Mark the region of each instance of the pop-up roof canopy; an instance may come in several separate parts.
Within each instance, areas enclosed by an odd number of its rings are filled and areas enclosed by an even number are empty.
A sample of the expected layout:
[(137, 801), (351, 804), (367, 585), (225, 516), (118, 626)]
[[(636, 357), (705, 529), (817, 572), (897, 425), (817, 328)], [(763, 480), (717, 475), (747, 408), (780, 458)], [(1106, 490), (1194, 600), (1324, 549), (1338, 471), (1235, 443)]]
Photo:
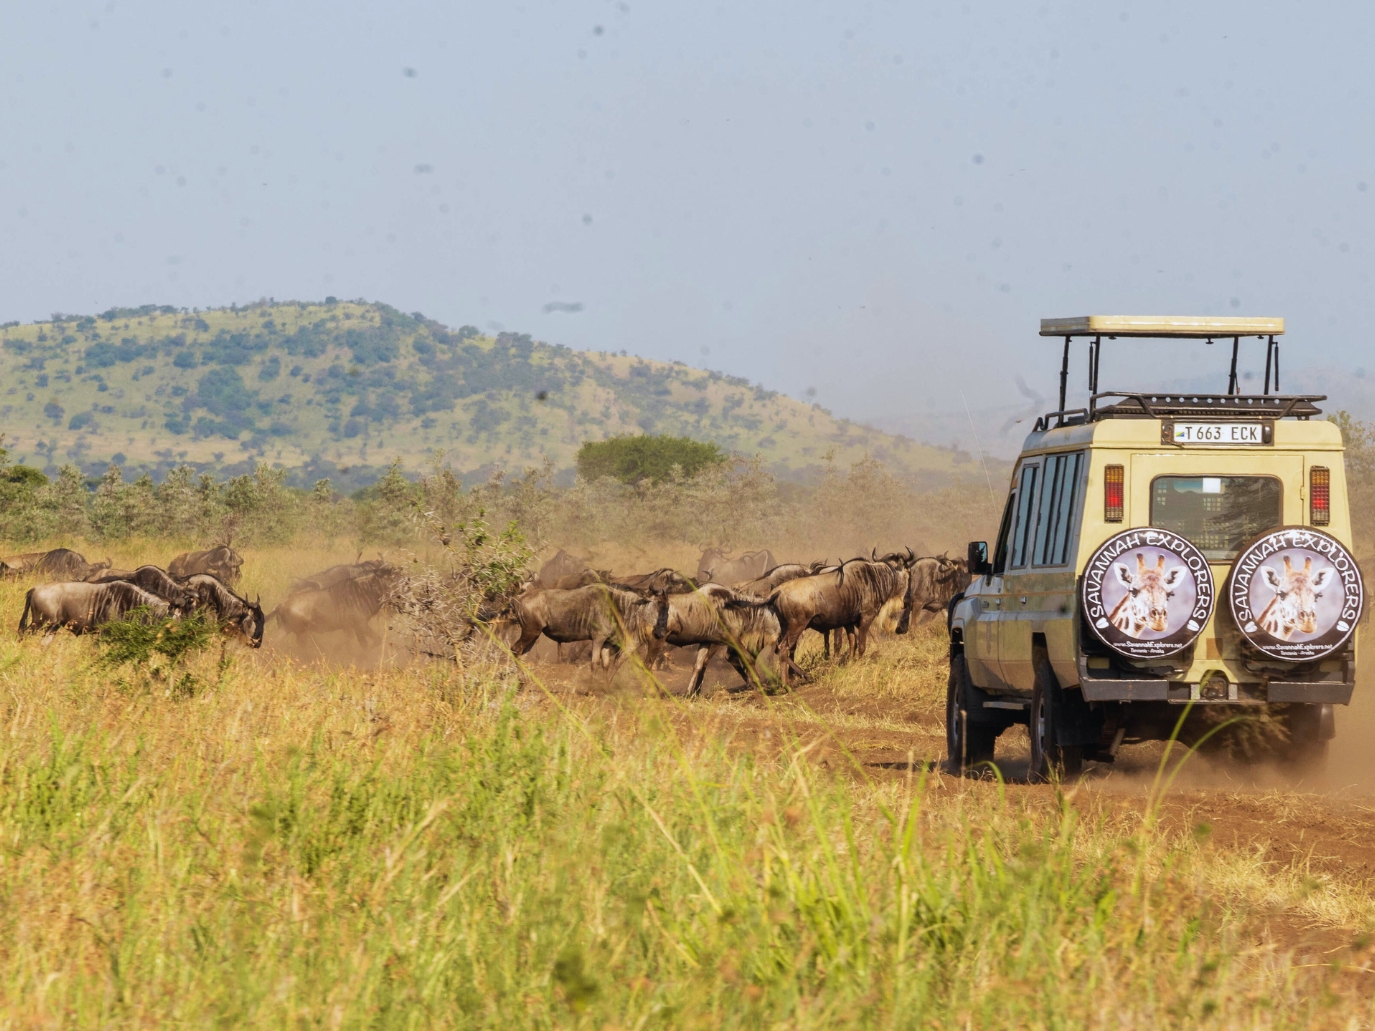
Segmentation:
[(1078, 317), (1041, 320), (1040, 335), (1055, 337), (1080, 336), (1127, 336), (1193, 338), (1203, 339), (1220, 337), (1255, 336), (1278, 336), (1284, 334), (1284, 318), (1159, 316), (1091, 315)]
[[(1276, 338), (1284, 334), (1283, 318), (1231, 317), (1090, 315), (1077, 317), (1041, 320), (1040, 335), (1065, 340), (1060, 375), (1059, 410), (1038, 419), (1038, 431), (1050, 427), (1052, 419), (1060, 426), (1109, 417), (1175, 417), (1206, 418), (1233, 412), (1278, 419), (1292, 416), (1305, 419), (1321, 412), (1313, 403), (1325, 399), (1318, 395), (1279, 395), (1279, 345)], [(1123, 337), (1207, 340), (1232, 339), (1227, 394), (1162, 394), (1114, 391), (1099, 393), (1099, 368), (1104, 341)], [(1089, 406), (1072, 412), (1065, 409), (1071, 339), (1088, 338)], [(1266, 348), (1262, 395), (1241, 395), (1238, 374), (1239, 342), (1244, 336), (1264, 339)], [(1099, 403), (1108, 398), (1119, 398), (1116, 403)]]

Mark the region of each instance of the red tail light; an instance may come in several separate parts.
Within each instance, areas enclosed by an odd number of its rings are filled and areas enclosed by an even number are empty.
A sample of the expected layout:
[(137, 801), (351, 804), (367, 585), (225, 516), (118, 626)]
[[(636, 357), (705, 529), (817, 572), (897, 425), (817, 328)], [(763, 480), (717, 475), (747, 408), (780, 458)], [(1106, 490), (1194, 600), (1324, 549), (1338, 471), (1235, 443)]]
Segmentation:
[(1124, 517), (1124, 465), (1109, 465), (1105, 467), (1104, 490), (1104, 519), (1108, 522), (1122, 522)]
[(1310, 467), (1310, 523), (1315, 526), (1327, 526), (1330, 522), (1330, 470), (1325, 467)]

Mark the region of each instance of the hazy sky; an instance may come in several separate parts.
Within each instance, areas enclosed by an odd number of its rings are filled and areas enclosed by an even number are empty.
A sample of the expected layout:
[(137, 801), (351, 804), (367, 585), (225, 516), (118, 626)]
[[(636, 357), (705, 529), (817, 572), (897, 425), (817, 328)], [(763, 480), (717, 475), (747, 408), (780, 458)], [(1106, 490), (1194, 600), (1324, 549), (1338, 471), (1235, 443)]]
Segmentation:
[[(746, 376), (854, 417), (941, 441), (967, 435), (966, 401), (989, 437), (1027, 393), (1053, 394), (1057, 347), (1035, 336), (1039, 317), (1098, 312), (1285, 315), (1287, 368), (1364, 368), (1369, 304), (1375, 137), (1368, 131), (1375, 84), (1367, 72), (1375, 10), (1359, 4), (1189, 3), (558, 3), (52, 2), (6, 7), (0, 102), (0, 321), (153, 302), (206, 307), (259, 298), (368, 297), (452, 323), (524, 331), (551, 342), (685, 360)], [(1174, 362), (1139, 362), (1130, 384), (1189, 371)], [(1117, 379), (1111, 355), (1104, 358), (1104, 387)]]

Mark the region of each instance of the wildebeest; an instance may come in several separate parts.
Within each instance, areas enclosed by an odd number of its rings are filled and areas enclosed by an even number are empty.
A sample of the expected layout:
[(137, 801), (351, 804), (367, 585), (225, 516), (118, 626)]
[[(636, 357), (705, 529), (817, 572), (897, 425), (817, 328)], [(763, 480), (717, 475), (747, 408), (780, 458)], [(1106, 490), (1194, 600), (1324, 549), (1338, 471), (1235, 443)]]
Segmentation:
[(807, 565), (796, 563), (781, 564), (768, 569), (760, 577), (740, 582), (727, 584), (739, 593), (758, 598), (767, 598), (778, 586), (790, 580), (819, 573), (830, 568), (824, 560)]
[(945, 555), (919, 558), (911, 568), (913, 580), (913, 610), (919, 612), (918, 625), (933, 613), (944, 613), (953, 597), (968, 587), (970, 580), (966, 559), (951, 559)]
[(103, 624), (126, 617), (135, 609), (145, 608), (150, 618), (166, 618), (170, 612), (168, 603), (133, 584), (121, 581), (107, 584), (93, 584), (81, 582), (51, 583), (36, 586), (28, 591), (18, 628), (20, 634), (44, 629), (48, 638), (64, 627), (79, 635), (96, 629)]
[(238, 580), (243, 562), (242, 557), (229, 546), (221, 545), (207, 550), (181, 553), (169, 563), (168, 572), (176, 577), (184, 578), (197, 574), (210, 574), (226, 584), (233, 584)]
[(1289, 554), (1283, 557), (1283, 572), (1269, 566), (1261, 566), (1260, 573), (1263, 583), (1276, 594), (1256, 620), (1262, 631), (1287, 642), (1295, 632), (1310, 635), (1317, 633), (1316, 600), (1331, 580), (1334, 572), (1330, 567), (1314, 573), (1312, 557), (1305, 557), (1303, 570), (1294, 570)]
[(105, 571), (97, 577), (86, 582), (97, 583), (129, 582), (169, 603), (174, 612), (180, 615), (188, 614), (197, 606), (199, 599), (197, 592), (171, 576), (156, 565), (146, 564), (133, 571)]
[(194, 574), (184, 579), (185, 585), (197, 594), (196, 607), (212, 614), (221, 627), (237, 632), (253, 649), (261, 646), (266, 619), (258, 601), (251, 602), (237, 594), (212, 574)]
[(655, 592), (645, 596), (635, 591), (604, 584), (595, 584), (569, 590), (554, 588), (525, 592), (513, 601), (512, 612), (522, 632), (511, 650), (518, 656), (527, 653), (542, 634), (560, 644), (591, 641), (591, 667), (610, 665), (604, 650), (609, 647), (624, 655), (643, 643), (648, 647), (653, 640), (662, 640), (667, 628), (668, 602), (665, 593)]
[(1168, 622), (1168, 603), (1187, 571), (1183, 565), (1177, 565), (1165, 570), (1166, 557), (1161, 554), (1155, 566), (1147, 567), (1142, 553), (1136, 553), (1137, 568), (1134, 574), (1125, 564), (1114, 564), (1114, 573), (1127, 591), (1108, 616), (1111, 624), (1132, 638), (1138, 638), (1148, 630), (1158, 633), (1165, 632)]
[(889, 602), (900, 598), (903, 605), (896, 632), (906, 633), (910, 624), (912, 598), (910, 569), (900, 562), (896, 569), (888, 562), (854, 559), (844, 563), (835, 571), (788, 581), (775, 590), (767, 601), (779, 615), (781, 634), (777, 647), (784, 684), (788, 684), (790, 663), (801, 635), (809, 628), (826, 633), (836, 628), (853, 629), (850, 655), (864, 655), (869, 627)]
[(733, 560), (727, 558), (730, 549), (702, 546), (697, 573), (698, 584), (709, 582), (731, 585), (759, 578), (768, 570), (778, 565), (773, 555), (768, 549), (745, 553)]
[(575, 558), (561, 548), (555, 555), (541, 566), (534, 582), (536, 587), (548, 588), (561, 586), (560, 581), (570, 578), (578, 578), (590, 570), (586, 563)]
[(395, 571), (385, 560), (379, 557), (379, 559), (336, 565), (293, 582), (292, 591), (325, 589), (342, 582), (382, 570)]
[(111, 566), (109, 558), (101, 563), (89, 563), (82, 554), (65, 548), (59, 548), (44, 552), (29, 553), (6, 557), (3, 561), (11, 573), (44, 575), (52, 579), (74, 581), (83, 580)]
[(671, 567), (665, 567), (650, 573), (613, 577), (609, 582), (614, 586), (627, 588), (643, 593), (652, 593), (656, 591), (672, 594), (682, 594), (693, 590), (693, 584)]
[(371, 622), (384, 606), (396, 574), (396, 569), (384, 563), (356, 576), (337, 580), (327, 586), (294, 591), (266, 617), (277, 619), (285, 631), (291, 634), (300, 644), (305, 634), (321, 634), (344, 630), (349, 631), (360, 645), (371, 646), (380, 642), (379, 635), (371, 628)]
[(723, 647), (728, 649), (727, 656), (746, 686), (759, 679), (755, 664), (760, 653), (777, 645), (781, 633), (777, 613), (768, 604), (731, 607), (729, 603), (744, 600), (744, 596), (726, 586), (708, 583), (689, 593), (669, 595), (664, 643), (674, 646), (698, 646), (696, 661), (688, 685), (689, 696), (699, 693), (709, 660)]

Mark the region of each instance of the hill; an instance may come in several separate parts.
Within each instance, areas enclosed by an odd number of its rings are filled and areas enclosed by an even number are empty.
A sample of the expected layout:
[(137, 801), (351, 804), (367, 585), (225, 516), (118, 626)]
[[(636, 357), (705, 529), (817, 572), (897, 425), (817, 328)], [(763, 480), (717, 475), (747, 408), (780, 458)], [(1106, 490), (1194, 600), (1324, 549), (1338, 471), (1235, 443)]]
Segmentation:
[(619, 354), (575, 351), (512, 332), (486, 336), (468, 325), (454, 331), (417, 313), (408, 315), (380, 303), (329, 300), (324, 303), (269, 302), (203, 311), (153, 306), (0, 326), (0, 430), (16, 460), (51, 470), (70, 460), (94, 475), (113, 461), (132, 475), (163, 472), (181, 463), (221, 474), (246, 470), (258, 461), (290, 470), (294, 483), (329, 475), (345, 489), (370, 482), (395, 457), (409, 470), (427, 469), (441, 449), (444, 463), (472, 482), (500, 468), (513, 472), (548, 461), (569, 480), (580, 443), (632, 432), (668, 433), (706, 440), (748, 457), (758, 454), (780, 479), (809, 479), (821, 470), (828, 455), (842, 465), (870, 454), (916, 482), (934, 485), (975, 473), (976, 466), (964, 452), (923, 445), (834, 417), (827, 411), (723, 374)]

